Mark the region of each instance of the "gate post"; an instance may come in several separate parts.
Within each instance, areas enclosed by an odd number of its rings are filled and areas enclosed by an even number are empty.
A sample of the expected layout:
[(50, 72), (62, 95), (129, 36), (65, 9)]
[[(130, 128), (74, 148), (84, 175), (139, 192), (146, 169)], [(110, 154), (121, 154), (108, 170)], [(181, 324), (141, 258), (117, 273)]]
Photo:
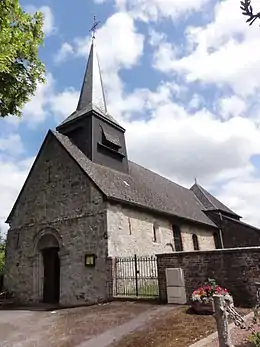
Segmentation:
[(118, 258), (114, 257), (112, 259), (112, 269), (113, 285), (113, 294), (112, 294), (114, 297), (117, 296), (117, 259)]
[(138, 298), (138, 275), (137, 260), (137, 256), (135, 253), (134, 257), (135, 273), (135, 283), (136, 295)]

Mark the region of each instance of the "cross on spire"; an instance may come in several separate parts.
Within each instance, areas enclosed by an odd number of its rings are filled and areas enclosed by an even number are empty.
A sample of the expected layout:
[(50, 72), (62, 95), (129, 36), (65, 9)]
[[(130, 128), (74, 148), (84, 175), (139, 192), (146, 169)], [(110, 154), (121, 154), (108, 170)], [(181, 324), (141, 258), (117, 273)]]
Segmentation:
[(92, 37), (93, 41), (95, 39), (95, 35), (96, 31), (97, 28), (100, 23), (100, 21), (97, 22), (96, 20), (96, 16), (94, 15), (93, 21), (93, 25), (89, 31), (92, 32)]

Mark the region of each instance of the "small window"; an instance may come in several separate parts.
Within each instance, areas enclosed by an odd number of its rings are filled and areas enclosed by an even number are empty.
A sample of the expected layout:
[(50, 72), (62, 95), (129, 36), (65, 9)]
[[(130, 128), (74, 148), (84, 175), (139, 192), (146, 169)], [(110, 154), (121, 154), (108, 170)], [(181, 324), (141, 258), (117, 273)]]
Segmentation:
[(194, 250), (199, 250), (199, 245), (198, 238), (196, 234), (193, 234), (192, 237), (193, 244)]
[(217, 249), (223, 248), (221, 247), (220, 236), (218, 232), (214, 232), (213, 235), (215, 247)]
[(129, 216), (128, 218), (128, 223), (129, 231), (129, 235), (132, 235), (132, 229), (131, 220)]
[(16, 239), (16, 242), (15, 249), (19, 249), (20, 245), (20, 232), (18, 231)]
[(154, 222), (153, 227), (153, 242), (158, 242), (158, 236), (159, 226), (157, 222)]
[(173, 233), (175, 248), (176, 251), (183, 251), (183, 247), (181, 233), (180, 228), (177, 226), (173, 226)]

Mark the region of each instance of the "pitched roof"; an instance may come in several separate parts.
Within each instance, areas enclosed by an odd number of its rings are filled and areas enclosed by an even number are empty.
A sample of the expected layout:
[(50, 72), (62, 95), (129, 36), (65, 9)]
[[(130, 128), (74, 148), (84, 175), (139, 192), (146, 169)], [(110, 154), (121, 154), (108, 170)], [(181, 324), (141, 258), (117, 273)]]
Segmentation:
[(95, 163), (89, 160), (78, 147), (73, 144), (68, 137), (58, 132), (53, 132), (53, 134), (71, 156), (98, 187), (107, 198), (146, 208), (155, 211), (182, 218), (214, 227), (216, 226), (206, 215), (202, 210), (203, 206), (196, 197), (191, 190), (185, 188), (133, 162), (129, 161), (129, 174), (125, 174)]
[(89, 56), (83, 82), (77, 107), (76, 111), (74, 112), (61, 123), (59, 127), (71, 122), (79, 118), (89, 112), (93, 110), (102, 116), (102, 117), (119, 125), (111, 115), (107, 112), (107, 108), (104, 90), (102, 78), (100, 69), (99, 62), (96, 50), (96, 46), (94, 40), (92, 42)]
[(196, 196), (203, 205), (206, 210), (218, 210), (239, 217), (236, 213), (229, 208), (217, 199), (211, 194), (201, 186), (197, 183), (195, 183), (190, 189)]

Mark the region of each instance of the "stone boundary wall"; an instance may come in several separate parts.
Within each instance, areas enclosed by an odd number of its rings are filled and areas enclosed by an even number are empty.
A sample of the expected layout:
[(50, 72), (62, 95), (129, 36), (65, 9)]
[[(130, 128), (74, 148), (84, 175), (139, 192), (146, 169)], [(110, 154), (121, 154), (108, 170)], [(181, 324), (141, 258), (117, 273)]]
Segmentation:
[(251, 307), (255, 305), (256, 301), (256, 289), (255, 282), (260, 282), (260, 247), (249, 247), (245, 248), (222, 249), (207, 251), (179, 252), (167, 254), (161, 254), (157, 255), (160, 298), (162, 302), (167, 302), (165, 268), (181, 268), (184, 270), (185, 282), (187, 297), (187, 302), (190, 302), (190, 298), (193, 290), (202, 285), (207, 278), (214, 278), (218, 284), (228, 289), (234, 297), (235, 305), (245, 307)]

